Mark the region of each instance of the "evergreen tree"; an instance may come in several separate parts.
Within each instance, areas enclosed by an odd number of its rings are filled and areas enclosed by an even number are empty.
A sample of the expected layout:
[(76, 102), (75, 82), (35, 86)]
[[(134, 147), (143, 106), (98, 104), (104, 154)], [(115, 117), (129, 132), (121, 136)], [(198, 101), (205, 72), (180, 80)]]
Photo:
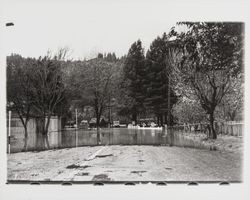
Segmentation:
[(171, 84), (171, 80), (168, 79), (171, 75), (171, 70), (166, 61), (168, 53), (168, 49), (167, 42), (168, 38), (165, 32), (162, 37), (157, 37), (152, 43), (146, 55), (146, 60), (147, 76), (144, 82), (144, 87), (146, 91), (147, 96), (146, 96), (144, 104), (148, 110), (154, 113), (157, 117), (157, 124), (163, 125), (164, 123), (171, 124), (173, 123), (173, 118), (171, 112), (170, 112), (173, 106), (177, 101), (177, 98), (172, 88)]
[(107, 53), (106, 57), (105, 55), (104, 58), (105, 60), (111, 62), (115, 62), (117, 59), (115, 53), (114, 52), (112, 53)]
[(125, 61), (124, 67), (123, 71), (124, 75), (125, 84), (128, 90), (128, 96), (133, 99), (133, 105), (131, 106), (132, 120), (137, 122), (138, 117), (138, 113), (139, 114), (143, 113), (144, 109), (143, 104), (145, 96), (144, 86), (145, 74), (146, 73), (145, 68), (145, 62), (144, 49), (142, 48), (142, 44), (140, 40), (138, 40), (132, 44)]

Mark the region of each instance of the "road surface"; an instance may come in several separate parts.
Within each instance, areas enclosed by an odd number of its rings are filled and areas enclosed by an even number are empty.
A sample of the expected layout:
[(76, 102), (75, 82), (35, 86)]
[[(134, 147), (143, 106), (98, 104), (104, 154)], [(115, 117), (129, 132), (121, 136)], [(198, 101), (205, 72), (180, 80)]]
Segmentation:
[(8, 155), (8, 180), (52, 181), (241, 181), (242, 167), (242, 157), (241, 152), (233, 152), (235, 153), (175, 147), (161, 146), (122, 146), (116, 145), (114, 146), (79, 147), (77, 148), (52, 150), (40, 152), (36, 152), (16, 153)]

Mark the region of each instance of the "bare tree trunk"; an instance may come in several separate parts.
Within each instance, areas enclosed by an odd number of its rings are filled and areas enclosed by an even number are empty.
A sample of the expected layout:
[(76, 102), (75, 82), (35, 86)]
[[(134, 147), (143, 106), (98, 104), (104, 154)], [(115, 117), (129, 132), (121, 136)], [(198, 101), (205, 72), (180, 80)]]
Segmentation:
[(48, 134), (45, 134), (45, 140), (47, 147), (47, 149), (51, 149), (50, 148), (48, 137)]
[(44, 142), (44, 126), (43, 119), (41, 118), (36, 118), (36, 150), (44, 150), (45, 147)]
[(50, 149), (50, 147), (48, 137), (48, 130), (50, 122), (51, 116), (49, 115), (47, 119), (47, 123), (46, 121), (44, 118), (44, 123), (46, 123), (45, 125), (44, 136), (45, 142), (48, 149)]
[(135, 111), (132, 115), (132, 121), (136, 122), (135, 123), (136, 126), (137, 124), (137, 113)]
[(27, 151), (27, 150), (28, 144), (27, 146), (28, 142), (28, 137), (27, 124), (24, 126), (24, 144), (23, 151)]
[(168, 121), (167, 118), (168, 120), (167, 113), (164, 113), (164, 124), (168, 124)]
[(217, 134), (214, 127), (214, 112), (210, 112), (209, 115), (210, 129), (211, 135), (210, 133), (210, 138), (215, 139), (217, 139)]
[(236, 110), (235, 110), (231, 112), (229, 110), (228, 115), (231, 121), (234, 121), (236, 116)]
[(101, 143), (100, 136), (100, 117), (98, 113), (97, 116), (96, 122), (97, 132), (97, 144), (99, 145)]

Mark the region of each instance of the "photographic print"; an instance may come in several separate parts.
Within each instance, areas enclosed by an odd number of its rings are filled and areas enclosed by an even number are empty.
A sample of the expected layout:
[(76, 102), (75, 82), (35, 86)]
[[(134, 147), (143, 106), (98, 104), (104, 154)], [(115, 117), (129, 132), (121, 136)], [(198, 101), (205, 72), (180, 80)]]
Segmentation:
[[(167, 18), (160, 18), (157, 14), (150, 16), (150, 9), (145, 12), (140, 10), (140, 4), (134, 7), (125, 2), (117, 7), (115, 3), (107, 4), (103, 2), (67, 3), (63, 2), (59, 5), (45, 1), (20, 3), (15, 1), (5, 8), (13, 11), (17, 17), (5, 23), (5, 31), (9, 34), (8, 49), (6, 60), (6, 127), (7, 183), (54, 182), (104, 183), (127, 182), (155, 182), (160, 183), (177, 182), (208, 182), (219, 183), (224, 182), (241, 183), (243, 179), (244, 103), (244, 53), (245, 23), (238, 21), (194, 21), (184, 20), (174, 21)], [(125, 9), (119, 9), (122, 4)]]

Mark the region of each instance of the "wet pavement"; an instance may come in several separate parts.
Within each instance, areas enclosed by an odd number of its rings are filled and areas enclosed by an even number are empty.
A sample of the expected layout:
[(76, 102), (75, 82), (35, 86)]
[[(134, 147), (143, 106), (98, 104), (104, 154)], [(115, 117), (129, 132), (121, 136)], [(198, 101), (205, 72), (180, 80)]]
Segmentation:
[(61, 149), (38, 152), (17, 153), (8, 155), (8, 180), (52, 181), (241, 181), (242, 169), (242, 156), (241, 152), (225, 152), (186, 148), (164, 146), (116, 145), (111, 146), (82, 147), (66, 149)]

